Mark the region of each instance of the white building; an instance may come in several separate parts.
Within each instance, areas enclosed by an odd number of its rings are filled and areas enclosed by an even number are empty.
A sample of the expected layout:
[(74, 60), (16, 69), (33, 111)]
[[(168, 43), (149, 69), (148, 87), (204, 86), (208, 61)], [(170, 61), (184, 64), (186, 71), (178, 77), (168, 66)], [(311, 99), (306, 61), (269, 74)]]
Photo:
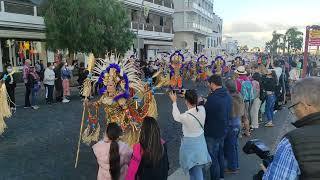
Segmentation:
[(213, 0), (174, 0), (175, 12), (173, 16), (174, 18), (174, 30), (175, 34), (174, 43), (174, 47), (179, 48), (177, 49), (184, 48), (189, 49), (196, 53), (202, 52), (205, 48), (207, 49), (215, 47), (215, 43), (217, 47), (220, 42), (216, 38), (220, 37), (219, 33), (222, 33), (222, 20), (218, 16), (214, 14), (213, 7)]
[[(46, 59), (46, 52), (44, 47), (44, 43), (40, 43), (45, 40), (45, 30), (44, 19), (39, 16), (38, 7), (30, 1), (24, 0), (0, 0), (0, 72), (2, 72), (5, 64), (10, 64), (14, 66), (21, 66), (24, 58), (33, 59), (32, 63), (39, 59)], [(21, 49), (21, 45), (25, 45), (26, 48)]]
[(237, 54), (238, 52), (238, 41), (233, 39), (233, 38), (229, 36), (225, 36), (225, 38), (222, 44), (222, 49), (228, 53), (231, 54)]
[(207, 42), (206, 46), (204, 50), (206, 52), (207, 56), (215, 56), (219, 54), (221, 54), (222, 50), (222, 29), (223, 21), (218, 15), (214, 14), (213, 19), (213, 25), (212, 32), (213, 30), (212, 36), (208, 36), (207, 38)]
[[(154, 56), (159, 52), (167, 51), (172, 49), (174, 36), (173, 31), (173, 21), (172, 16), (174, 12), (172, 0), (122, 0), (128, 8), (129, 14), (131, 21), (131, 29), (138, 34), (138, 40), (135, 40), (134, 49), (139, 49), (140, 58), (145, 59), (149, 59)], [(137, 32), (139, 22), (140, 20), (140, 25), (138, 33)], [(143, 16), (140, 18), (141, 11)]]

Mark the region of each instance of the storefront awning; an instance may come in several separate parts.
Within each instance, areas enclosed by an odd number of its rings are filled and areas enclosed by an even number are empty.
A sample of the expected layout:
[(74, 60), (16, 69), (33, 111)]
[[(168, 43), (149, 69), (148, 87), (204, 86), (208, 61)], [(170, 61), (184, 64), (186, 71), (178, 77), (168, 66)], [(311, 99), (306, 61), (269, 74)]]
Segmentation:
[(43, 32), (34, 32), (24, 31), (8, 30), (0, 30), (0, 38), (11, 38), (24, 39), (41, 40), (45, 40), (45, 33)]

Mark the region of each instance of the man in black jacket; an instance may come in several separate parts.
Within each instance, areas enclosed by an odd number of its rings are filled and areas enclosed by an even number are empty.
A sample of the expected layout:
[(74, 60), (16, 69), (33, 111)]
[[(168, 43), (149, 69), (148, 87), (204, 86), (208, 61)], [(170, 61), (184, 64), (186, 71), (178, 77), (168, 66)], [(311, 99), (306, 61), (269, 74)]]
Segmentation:
[(320, 179), (320, 95), (319, 91), (320, 87), (320, 78), (306, 78), (296, 83), (292, 90), (292, 101), (293, 105), (289, 107), (289, 108), (298, 120), (292, 124), (298, 128), (286, 134), (278, 145), (273, 161), (269, 166), (264, 175), (263, 180), (292, 180), (299, 179), (303, 180)]
[(222, 87), (222, 80), (221, 76), (214, 75), (209, 78), (208, 83), (209, 87), (212, 92), (208, 97), (205, 106), (206, 112), (205, 127), (204, 127), (206, 142), (207, 142), (208, 150), (212, 160), (212, 164), (210, 170), (211, 180), (218, 180), (224, 177), (224, 157), (223, 150), (224, 140), (227, 128), (227, 123), (230, 119), (231, 112), (232, 106), (232, 98), (224, 87)]

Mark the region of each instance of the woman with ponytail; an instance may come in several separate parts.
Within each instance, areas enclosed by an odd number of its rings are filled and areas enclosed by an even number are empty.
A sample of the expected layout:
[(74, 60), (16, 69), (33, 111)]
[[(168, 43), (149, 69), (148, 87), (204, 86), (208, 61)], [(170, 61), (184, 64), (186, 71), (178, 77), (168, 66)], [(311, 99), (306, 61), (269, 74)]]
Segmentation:
[(122, 132), (121, 128), (115, 123), (109, 123), (107, 127), (104, 139), (100, 141), (92, 147), (98, 163), (99, 165), (99, 169), (98, 173), (97, 180), (124, 180), (127, 173), (128, 165), (130, 161), (132, 154), (132, 149), (128, 145), (123, 142), (119, 140)]
[(181, 114), (178, 108), (177, 103), (177, 96), (172, 91), (169, 95), (173, 103), (173, 110), (172, 112), (174, 120), (182, 124), (183, 136), (181, 143), (180, 152), (180, 165), (186, 174), (188, 172), (190, 176), (190, 180), (203, 180), (203, 175), (202, 170), (204, 166), (211, 163), (211, 159), (208, 151), (207, 146), (204, 135), (204, 126), (206, 114), (205, 108), (202, 106), (198, 106), (198, 98), (197, 94), (195, 90), (187, 90), (184, 95), (185, 99), (185, 103), (188, 109), (186, 112)]

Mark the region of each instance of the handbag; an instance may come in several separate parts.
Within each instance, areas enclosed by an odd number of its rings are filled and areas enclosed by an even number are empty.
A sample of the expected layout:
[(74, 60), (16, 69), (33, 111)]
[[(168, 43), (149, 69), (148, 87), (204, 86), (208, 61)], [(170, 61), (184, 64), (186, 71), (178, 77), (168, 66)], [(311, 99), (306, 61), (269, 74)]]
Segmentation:
[(194, 116), (194, 118), (199, 124), (203, 131), (204, 129), (203, 125), (202, 125), (197, 117), (190, 113), (186, 113), (192, 116), (193, 118)]

